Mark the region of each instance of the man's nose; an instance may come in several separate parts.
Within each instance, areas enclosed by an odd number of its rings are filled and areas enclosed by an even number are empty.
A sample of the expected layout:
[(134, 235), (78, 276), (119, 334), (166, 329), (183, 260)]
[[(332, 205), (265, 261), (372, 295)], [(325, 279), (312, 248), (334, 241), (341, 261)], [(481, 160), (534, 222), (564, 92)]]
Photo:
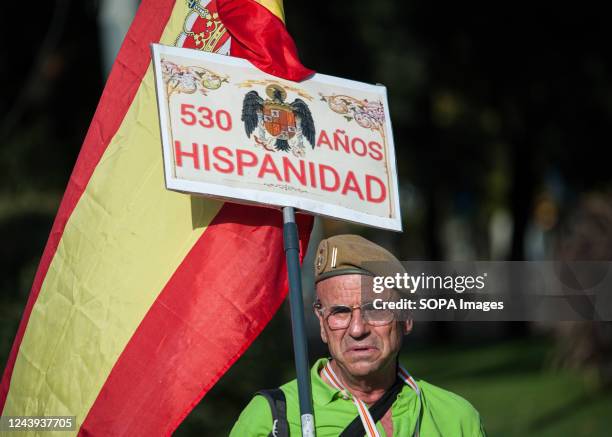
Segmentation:
[(360, 308), (356, 308), (353, 312), (351, 322), (349, 326), (349, 335), (354, 338), (359, 338), (365, 336), (369, 331), (369, 326), (364, 320), (362, 316), (362, 312)]

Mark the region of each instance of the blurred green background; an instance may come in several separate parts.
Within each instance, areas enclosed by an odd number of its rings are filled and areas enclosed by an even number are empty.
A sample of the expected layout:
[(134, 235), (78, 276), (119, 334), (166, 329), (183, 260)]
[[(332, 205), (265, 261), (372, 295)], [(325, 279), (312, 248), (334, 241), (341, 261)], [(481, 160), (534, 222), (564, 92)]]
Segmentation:
[[(313, 239), (341, 232), (358, 232), (395, 252), (401, 259), (458, 260), (612, 260), (612, 177), (608, 152), (612, 114), (612, 58), (607, 14), (593, 5), (538, 2), (505, 4), (378, 0), (343, 2), (286, 2), (287, 27), (294, 37), (304, 64), (319, 72), (387, 86), (393, 121), (405, 232), (399, 235), (328, 220), (317, 222)], [(109, 0), (89, 1), (60, 0), (36, 3), (36, 10), (27, 9), (27, 20), (11, 20), (0, 31), (4, 35), (0, 113), (0, 364), (6, 361), (52, 221), (100, 95), (112, 58), (138, 2)], [(612, 404), (612, 329), (609, 323), (506, 324), (422, 323), (406, 341), (401, 359), (412, 374), (465, 396), (480, 411), (490, 436), (606, 436)], [(288, 311), (285, 306), (242, 358), (205, 397), (176, 432), (176, 436), (225, 435), (256, 389), (276, 386), (294, 377)], [(326, 354), (318, 339), (313, 317), (309, 317), (311, 358)], [(24, 6), (11, 1), (2, 9), (6, 17), (24, 17)]]

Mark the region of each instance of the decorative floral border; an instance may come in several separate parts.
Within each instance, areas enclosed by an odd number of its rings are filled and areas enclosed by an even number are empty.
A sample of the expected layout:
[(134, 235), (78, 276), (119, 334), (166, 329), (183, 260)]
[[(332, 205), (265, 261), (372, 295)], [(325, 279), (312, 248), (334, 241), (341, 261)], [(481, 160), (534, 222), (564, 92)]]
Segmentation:
[(199, 91), (202, 95), (207, 95), (208, 91), (219, 89), (225, 83), (229, 83), (229, 77), (224, 75), (219, 74), (203, 67), (189, 66), (183, 66), (162, 58), (161, 60), (162, 76), (163, 80), (166, 85), (167, 98), (170, 99), (171, 95), (180, 93), (193, 94)]
[(322, 101), (326, 102), (331, 110), (344, 116), (347, 121), (355, 120), (358, 125), (364, 128), (379, 132), (384, 137), (385, 118), (384, 107), (381, 101), (368, 101), (367, 99), (361, 100), (345, 95), (331, 95), (327, 96), (320, 94)]

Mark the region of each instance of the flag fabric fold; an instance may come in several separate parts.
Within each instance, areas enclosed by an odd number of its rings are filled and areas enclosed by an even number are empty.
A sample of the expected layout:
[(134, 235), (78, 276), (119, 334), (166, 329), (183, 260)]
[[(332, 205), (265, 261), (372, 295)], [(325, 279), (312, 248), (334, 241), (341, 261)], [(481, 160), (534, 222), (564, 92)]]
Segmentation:
[(296, 46), (292, 38), (286, 31), (283, 23), (279, 17), (253, 0), (217, 0), (218, 6), (218, 13), (232, 38), (231, 55), (247, 59), (257, 67), (270, 74), (294, 81), (301, 81), (312, 75), (314, 71), (303, 66), (298, 59)]
[[(282, 240), (282, 215), (278, 210), (233, 204), (166, 191), (164, 187), (159, 134), (149, 44), (155, 42), (243, 56), (267, 72), (292, 80), (305, 77), (311, 72), (299, 63), (295, 48), (282, 23), (282, 3), (269, 0), (258, 3), (251, 0), (219, 2), (204, 0), (143, 0), (115, 63), (73, 171), (40, 262), (24, 313), (0, 385), (0, 410), (3, 415), (76, 415), (77, 429), (72, 435), (105, 436), (169, 435), (265, 327), (286, 296), (287, 286)], [(306, 247), (313, 219), (298, 215), (302, 250)], [(249, 32), (256, 36), (266, 32), (250, 26), (271, 26), (276, 34), (250, 41)], [(251, 20), (236, 19), (247, 10), (259, 18)]]

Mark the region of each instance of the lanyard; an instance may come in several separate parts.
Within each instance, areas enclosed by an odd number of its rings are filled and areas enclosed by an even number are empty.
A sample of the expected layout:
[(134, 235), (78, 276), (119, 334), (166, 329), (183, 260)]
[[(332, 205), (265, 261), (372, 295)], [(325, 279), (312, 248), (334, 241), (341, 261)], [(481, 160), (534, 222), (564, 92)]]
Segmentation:
[[(378, 430), (366, 404), (355, 396), (351, 396), (355, 404), (364, 427), (367, 437), (380, 437)], [(416, 393), (419, 399), (419, 413), (417, 417), (417, 423), (415, 428), (414, 437), (419, 437), (420, 419), (420, 409), (422, 408), (421, 393), (419, 388), (415, 381), (402, 365), (398, 365), (398, 377), (413, 389)], [(333, 370), (329, 361), (322, 370), (322, 373), (335, 389), (342, 391), (346, 394), (348, 391), (341, 383), (339, 379)]]

